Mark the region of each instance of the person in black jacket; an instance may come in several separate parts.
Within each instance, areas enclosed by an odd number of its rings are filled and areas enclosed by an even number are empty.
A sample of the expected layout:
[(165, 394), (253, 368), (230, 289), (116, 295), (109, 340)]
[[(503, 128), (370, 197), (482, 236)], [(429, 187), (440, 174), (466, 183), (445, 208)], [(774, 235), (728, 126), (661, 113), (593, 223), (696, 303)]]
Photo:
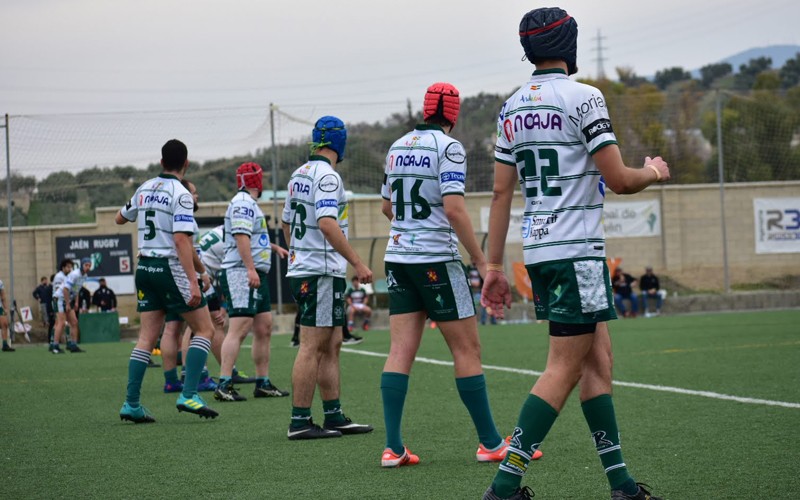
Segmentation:
[(99, 288), (94, 293), (92, 297), (92, 305), (98, 307), (101, 312), (115, 311), (117, 307), (117, 301), (115, 293), (112, 289), (108, 288), (105, 279), (101, 278), (99, 281)]
[(52, 288), (49, 284), (48, 278), (44, 276), (40, 278), (40, 283), (33, 292), (32, 295), (39, 303), (39, 307), (41, 316), (42, 326), (47, 327), (50, 321), (50, 317), (52, 314)]
[(648, 299), (655, 299), (656, 303), (656, 312), (652, 315), (659, 315), (661, 311), (662, 301), (662, 296), (660, 292), (660, 285), (659, 278), (653, 273), (653, 269), (651, 266), (647, 266), (644, 275), (642, 275), (639, 281), (641, 292), (642, 305), (646, 317), (649, 317), (651, 314), (648, 307)]

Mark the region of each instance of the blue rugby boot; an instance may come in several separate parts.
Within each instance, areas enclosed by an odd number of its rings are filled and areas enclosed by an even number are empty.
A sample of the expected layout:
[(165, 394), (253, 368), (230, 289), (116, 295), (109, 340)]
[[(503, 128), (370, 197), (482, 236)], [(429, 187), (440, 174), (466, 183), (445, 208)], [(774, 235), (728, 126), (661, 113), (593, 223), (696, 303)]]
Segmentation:
[(219, 414), (209, 407), (197, 393), (194, 393), (190, 398), (186, 398), (182, 393), (177, 399), (176, 406), (179, 412), (185, 411), (187, 412), (196, 414), (203, 418), (216, 418)]
[(141, 405), (134, 407), (125, 402), (122, 407), (119, 414), (122, 421), (126, 420), (134, 422), (135, 424), (144, 423), (155, 423), (155, 419), (151, 413), (145, 407)]

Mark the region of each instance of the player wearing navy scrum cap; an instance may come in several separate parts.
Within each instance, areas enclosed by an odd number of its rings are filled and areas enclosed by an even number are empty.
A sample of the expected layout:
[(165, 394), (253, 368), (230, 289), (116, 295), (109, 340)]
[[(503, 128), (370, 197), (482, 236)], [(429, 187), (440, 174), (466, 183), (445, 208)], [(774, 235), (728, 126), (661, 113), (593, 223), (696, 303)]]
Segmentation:
[(511, 294), (502, 264), (513, 194), (519, 183), (525, 199), (522, 232), (525, 264), (532, 283), (537, 318), (549, 320), (550, 342), (546, 368), (524, 403), (506, 455), (493, 482), (483, 495), (485, 500), (532, 498), (532, 490), (519, 486), (531, 458), (538, 449), (575, 386), (580, 382), (581, 406), (610, 486), (612, 499), (658, 500), (632, 479), (623, 460), (611, 392), (612, 354), (607, 321), (616, 318), (606, 262), (602, 217), (605, 186), (620, 194), (637, 193), (653, 183), (669, 180), (669, 167), (660, 157), (646, 158), (644, 168), (634, 169), (624, 166), (602, 93), (596, 88), (570, 80), (567, 76), (576, 73), (577, 22), (560, 8), (543, 8), (527, 12), (520, 23), (519, 34), (527, 59), (537, 67), (531, 78), (503, 104), (498, 121), (493, 196), (490, 215), (487, 271), (481, 301), (501, 318), (504, 306), (510, 306)]

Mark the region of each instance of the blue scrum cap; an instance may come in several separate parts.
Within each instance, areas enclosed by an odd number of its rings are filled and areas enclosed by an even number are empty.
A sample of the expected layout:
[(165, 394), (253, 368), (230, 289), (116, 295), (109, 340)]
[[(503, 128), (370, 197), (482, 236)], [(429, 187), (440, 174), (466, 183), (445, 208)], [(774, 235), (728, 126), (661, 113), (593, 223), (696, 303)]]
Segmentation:
[(328, 147), (337, 153), (339, 162), (343, 161), (347, 135), (345, 125), (339, 118), (332, 116), (322, 116), (316, 123), (312, 132), (312, 151), (324, 147)]

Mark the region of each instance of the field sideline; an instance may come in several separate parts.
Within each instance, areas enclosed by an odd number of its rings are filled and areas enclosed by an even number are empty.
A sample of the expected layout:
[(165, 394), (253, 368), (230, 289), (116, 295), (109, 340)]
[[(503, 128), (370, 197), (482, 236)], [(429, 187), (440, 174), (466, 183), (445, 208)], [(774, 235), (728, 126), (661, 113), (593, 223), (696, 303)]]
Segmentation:
[[(477, 438), (456, 391), (449, 354), (438, 332), (428, 330), (412, 375), (403, 425), (406, 445), (422, 458), (419, 466), (388, 470), (378, 467), (384, 440), (379, 380), (389, 342), (387, 331), (367, 331), (364, 344), (342, 349), (342, 409), (356, 421), (375, 425), (374, 434), (311, 442), (291, 442), (286, 439), (291, 403), (288, 398), (221, 404), (204, 394), (221, 416), (212, 422), (175, 411), (175, 396), (162, 393), (162, 370), (151, 369), (145, 379), (142, 399), (158, 420), (156, 424), (135, 426), (120, 421), (117, 413), (124, 399), (130, 343), (85, 345), (86, 354), (50, 355), (44, 346), (20, 346), (16, 353), (0, 353), (0, 460), (0, 496), (11, 499), (52, 498), (389, 498), (478, 499), (496, 472), (496, 465), (474, 462)], [(625, 459), (636, 479), (650, 484), (656, 493), (669, 499), (790, 498), (800, 487), (800, 363), (800, 310), (661, 317), (612, 322), (615, 361), (615, 398)], [(608, 499), (608, 488), (574, 394), (543, 444), (544, 458), (531, 466), (524, 482), (536, 491), (536, 499)], [(483, 359), (495, 418), (502, 433), (508, 434), (515, 424), (519, 408), (546, 359), (546, 325), (482, 326)], [(290, 388), (290, 371), (296, 351), (288, 346), (288, 335), (273, 338), (271, 378), (281, 388)], [(243, 350), (239, 366), (251, 373), (249, 351)], [(321, 403), (316, 399), (312, 411), (316, 420), (322, 422)], [(241, 393), (251, 397), (252, 386), (241, 386)], [(212, 375), (219, 369), (211, 360)]]

